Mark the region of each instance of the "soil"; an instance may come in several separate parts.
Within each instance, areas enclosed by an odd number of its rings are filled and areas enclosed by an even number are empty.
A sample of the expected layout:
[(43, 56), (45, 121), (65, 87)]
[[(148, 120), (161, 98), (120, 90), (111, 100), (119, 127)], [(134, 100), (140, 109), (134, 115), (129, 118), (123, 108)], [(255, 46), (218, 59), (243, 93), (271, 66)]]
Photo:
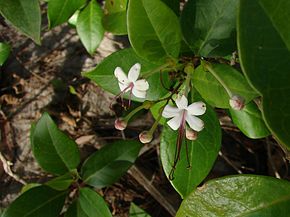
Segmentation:
[[(125, 131), (123, 136), (119, 131), (114, 129), (115, 114), (109, 108), (114, 96), (104, 91), (87, 79), (81, 76), (81, 72), (91, 69), (101, 62), (104, 58), (115, 51), (128, 46), (128, 39), (124, 37), (115, 37), (110, 34), (106, 34), (100, 46), (93, 57), (87, 54), (79, 39), (74, 28), (64, 25), (49, 31), (44, 29), (41, 46), (36, 45), (29, 39), (19, 33), (1, 20), (2, 25), (0, 27), (0, 40), (9, 43), (12, 48), (12, 53), (4, 66), (0, 68), (0, 109), (1, 137), (0, 150), (4, 158), (4, 165), (0, 163), (0, 207), (5, 208), (18, 196), (24, 183), (43, 182), (51, 177), (38, 166), (32, 155), (29, 137), (31, 124), (37, 120), (44, 111), (48, 112), (61, 129), (77, 142), (81, 151), (82, 160), (107, 143), (120, 139), (125, 135), (127, 139), (138, 139), (138, 134), (152, 125), (153, 119), (151, 115), (145, 113), (137, 120), (133, 121)], [(151, 143), (145, 146), (134, 167), (115, 184), (100, 191), (109, 205), (114, 216), (127, 216), (131, 202), (135, 203), (152, 215), (162, 217), (173, 216), (181, 203), (181, 199), (168, 181), (162, 169), (159, 158), (159, 133), (155, 133), (156, 139)], [(258, 140), (251, 140), (244, 136), (233, 124), (225, 112), (221, 110), (217, 110), (223, 130), (222, 148), (214, 166), (205, 181), (213, 178), (240, 173), (258, 174), (290, 179), (287, 160), (284, 152), (272, 137)], [(7, 166), (11, 169), (11, 173), (7, 174)], [(161, 195), (156, 195), (156, 188)]]

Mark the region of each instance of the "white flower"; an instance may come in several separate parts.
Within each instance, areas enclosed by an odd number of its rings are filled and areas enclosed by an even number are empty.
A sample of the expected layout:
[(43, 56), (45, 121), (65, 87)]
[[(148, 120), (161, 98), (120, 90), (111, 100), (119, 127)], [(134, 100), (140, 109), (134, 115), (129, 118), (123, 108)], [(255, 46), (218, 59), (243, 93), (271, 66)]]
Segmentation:
[(191, 104), (188, 107), (188, 102), (187, 98), (183, 95), (180, 97), (178, 97), (175, 101), (177, 108), (173, 106), (169, 105), (166, 105), (162, 113), (162, 116), (166, 118), (172, 118), (166, 123), (174, 130), (176, 130), (181, 127), (183, 130), (185, 126), (185, 122), (187, 122), (190, 128), (197, 132), (201, 131), (204, 127), (204, 122), (196, 116), (202, 115), (206, 112), (206, 107), (205, 103), (201, 102), (195, 102)]
[(121, 67), (116, 67), (114, 73), (115, 77), (118, 79), (120, 90), (124, 93), (130, 91), (130, 93), (139, 98), (146, 98), (146, 92), (149, 88), (149, 86), (148, 82), (144, 79), (137, 80), (139, 76), (141, 68), (141, 66), (139, 63), (135, 63), (130, 69), (127, 77)]

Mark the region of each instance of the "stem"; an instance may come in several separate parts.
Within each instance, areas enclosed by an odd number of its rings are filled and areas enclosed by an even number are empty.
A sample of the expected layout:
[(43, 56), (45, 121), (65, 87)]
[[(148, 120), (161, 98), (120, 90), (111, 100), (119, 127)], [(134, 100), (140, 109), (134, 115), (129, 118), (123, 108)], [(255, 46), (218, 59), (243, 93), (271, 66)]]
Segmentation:
[(231, 91), (224, 82), (215, 71), (211, 66), (209, 63), (205, 62), (202, 62), (205, 64), (203, 64), (206, 69), (214, 76), (223, 87), (226, 91), (228, 93), (229, 97), (233, 97), (231, 96), (233, 95)]
[(141, 110), (146, 108), (149, 106), (147, 104), (143, 103), (142, 105), (136, 108), (132, 111), (125, 117), (124, 118), (125, 121), (129, 121), (133, 115), (134, 115)]

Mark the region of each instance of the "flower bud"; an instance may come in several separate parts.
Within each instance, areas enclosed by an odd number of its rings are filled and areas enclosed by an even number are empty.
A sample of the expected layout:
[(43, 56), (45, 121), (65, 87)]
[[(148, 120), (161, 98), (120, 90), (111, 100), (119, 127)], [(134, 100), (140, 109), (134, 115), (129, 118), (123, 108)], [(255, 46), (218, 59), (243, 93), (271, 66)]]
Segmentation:
[(140, 133), (139, 136), (139, 140), (143, 143), (147, 143), (151, 142), (153, 138), (152, 134), (148, 131), (144, 131)]
[(233, 95), (229, 101), (229, 103), (232, 109), (237, 110), (241, 110), (243, 109), (245, 105), (245, 101), (244, 98), (238, 95)]
[(118, 130), (124, 130), (127, 126), (127, 122), (121, 118), (117, 118), (115, 121), (115, 128)]
[(192, 140), (192, 141), (197, 139), (198, 135), (198, 133), (190, 128), (186, 128), (186, 137), (188, 140)]

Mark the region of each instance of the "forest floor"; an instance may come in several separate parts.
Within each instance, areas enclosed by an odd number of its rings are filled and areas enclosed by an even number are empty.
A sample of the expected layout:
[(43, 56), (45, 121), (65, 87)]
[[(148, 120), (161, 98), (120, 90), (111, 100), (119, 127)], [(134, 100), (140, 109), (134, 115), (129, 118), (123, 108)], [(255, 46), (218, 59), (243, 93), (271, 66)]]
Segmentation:
[[(0, 149), (1, 153), (0, 170), (0, 209), (7, 207), (19, 194), (24, 183), (43, 182), (51, 177), (41, 170), (32, 155), (29, 138), (31, 124), (40, 118), (41, 114), (46, 111), (50, 114), (61, 129), (77, 142), (81, 151), (82, 160), (105, 144), (125, 137), (129, 139), (138, 139), (138, 134), (152, 125), (153, 119), (150, 114), (143, 114), (141, 118), (132, 122), (125, 131), (123, 135), (114, 128), (115, 114), (108, 108), (115, 97), (106, 92), (85, 78), (81, 76), (81, 72), (90, 70), (113, 52), (128, 46), (128, 41), (126, 37), (115, 37), (107, 33), (93, 57), (89, 56), (82, 45), (74, 29), (66, 25), (45, 32), (42, 36), (42, 45), (38, 46), (1, 21), (0, 28), (0, 41), (8, 42), (12, 48), (12, 53), (6, 63), (0, 70), (0, 114), (1, 138)], [(173, 216), (181, 203), (181, 199), (168, 181), (162, 169), (159, 156), (159, 134), (156, 132), (155, 139), (149, 144), (144, 146), (138, 159), (135, 164), (117, 183), (100, 191), (109, 205), (114, 216), (128, 216), (128, 211), (132, 201), (153, 216)], [(278, 144), (270, 137), (265, 139), (255, 140), (248, 139), (232, 124), (230, 119), (224, 111), (217, 110), (223, 131), (222, 148), (212, 170), (205, 181), (213, 178), (242, 173), (249, 174), (259, 174), (278, 177), (290, 180), (288, 165), (285, 154)]]

